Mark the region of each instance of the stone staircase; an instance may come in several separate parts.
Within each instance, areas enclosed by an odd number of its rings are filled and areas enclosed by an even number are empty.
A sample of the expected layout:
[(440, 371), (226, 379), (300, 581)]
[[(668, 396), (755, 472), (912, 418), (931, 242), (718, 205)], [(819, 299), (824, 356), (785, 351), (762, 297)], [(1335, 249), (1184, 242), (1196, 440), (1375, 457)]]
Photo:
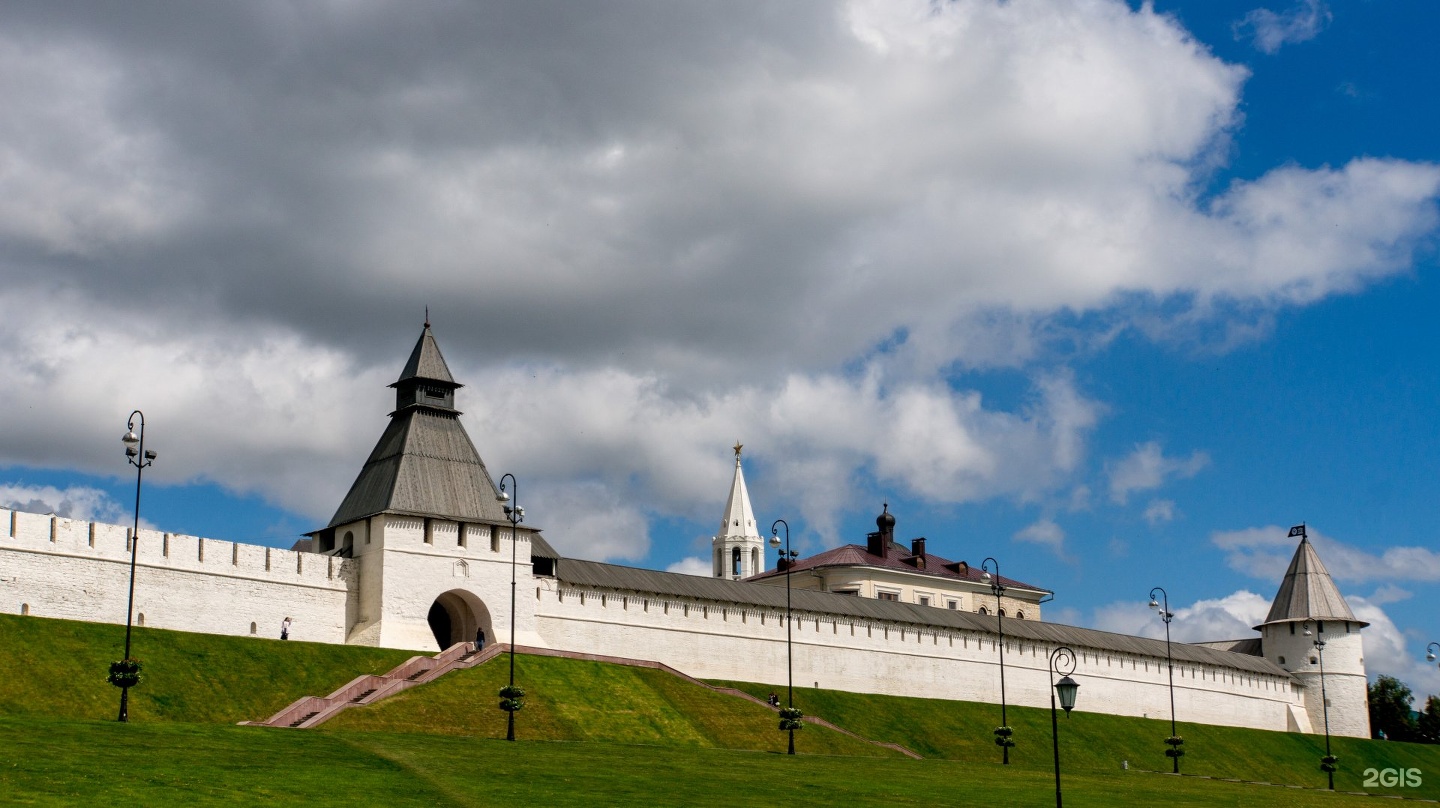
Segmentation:
[[(346, 708), (369, 705), (412, 687), (432, 681), (453, 670), (474, 667), (510, 651), (510, 645), (495, 643), (476, 653), (469, 642), (452, 646), (434, 657), (416, 656), (382, 676), (362, 675), (326, 697), (303, 697), (265, 721), (239, 723), (243, 725), (300, 728), (314, 728)], [(738, 689), (709, 684), (660, 662), (523, 646), (515, 646), (515, 653), (564, 658), (659, 670), (699, 687), (748, 701), (778, 713), (778, 709), (761, 699)], [(803, 720), (870, 744), (893, 750), (913, 759), (923, 759), (921, 755), (901, 745), (866, 738), (818, 717), (805, 715)]]

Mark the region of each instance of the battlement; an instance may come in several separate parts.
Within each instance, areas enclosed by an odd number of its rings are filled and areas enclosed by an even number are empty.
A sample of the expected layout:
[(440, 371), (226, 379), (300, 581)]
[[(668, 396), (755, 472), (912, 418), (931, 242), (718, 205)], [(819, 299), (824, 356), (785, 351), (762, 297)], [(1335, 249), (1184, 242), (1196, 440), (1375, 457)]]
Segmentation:
[[(136, 564), (141, 566), (282, 583), (344, 590), (354, 576), (354, 562), (348, 559), (141, 528), (136, 547)], [(0, 508), (0, 549), (120, 562), (129, 562), (132, 529), (128, 527)]]

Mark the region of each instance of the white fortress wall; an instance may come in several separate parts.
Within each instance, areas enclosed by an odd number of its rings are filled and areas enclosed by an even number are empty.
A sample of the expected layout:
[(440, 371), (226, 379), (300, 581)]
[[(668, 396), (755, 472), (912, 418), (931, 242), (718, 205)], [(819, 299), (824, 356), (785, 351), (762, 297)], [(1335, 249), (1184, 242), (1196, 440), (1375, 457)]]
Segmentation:
[[(347, 594), (354, 571), (352, 561), (313, 554), (141, 529), (137, 546), (135, 585), (136, 625), (216, 634), (251, 635), (278, 636), (280, 623), (287, 616), (292, 617), (292, 639), (344, 643)], [(125, 623), (129, 583), (129, 527), (0, 509), (0, 611), (96, 622)]]
[[(785, 684), (787, 659), (783, 612), (636, 592), (614, 592), (562, 584), (555, 590), (537, 589), (538, 629), (549, 646), (574, 651), (657, 660), (695, 677)], [(862, 692), (999, 703), (999, 673), (994, 634), (883, 623), (833, 615), (796, 613), (793, 629), (795, 685)], [(1186, 663), (1177, 665), (1174, 684), (1178, 720), (1286, 731), (1292, 706), (1303, 708), (1303, 695), (1288, 678)], [(1169, 691), (1165, 660), (1074, 646), (1078, 659), (1074, 676), (1081, 684), (1079, 711), (1169, 719)], [(1048, 645), (1006, 637), (1006, 695), (1008, 704), (1041, 707), (1049, 705)]]

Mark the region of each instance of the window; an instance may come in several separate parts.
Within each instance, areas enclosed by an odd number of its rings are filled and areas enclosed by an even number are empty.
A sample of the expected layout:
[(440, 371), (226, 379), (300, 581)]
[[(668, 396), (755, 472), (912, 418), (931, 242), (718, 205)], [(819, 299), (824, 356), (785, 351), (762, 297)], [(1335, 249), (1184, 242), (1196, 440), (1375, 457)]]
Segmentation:
[(1001, 608), (999, 609), (998, 610), (998, 616), (1002, 617), (1006, 616), (1006, 612), (1005, 609)]
[(978, 610), (977, 614), (984, 616), (990, 614), (985, 606), (981, 606)]
[(1286, 660), (1284, 656), (1279, 656), (1278, 659), (1279, 664), (1283, 666), (1285, 664)]
[(890, 592), (877, 592), (877, 598), (881, 600), (892, 601), (899, 601), (898, 593)]
[(30, 608), (28, 603), (22, 603), (20, 613), (23, 616), (27, 616), (30, 612)]
[(742, 565), (742, 555), (740, 547), (735, 547), (732, 551), (732, 574), (736, 576), (741, 575)]
[(257, 635), (258, 629), (257, 623), (252, 621), (250, 625), (250, 635)]
[(1018, 619), (1025, 619), (1025, 615), (1023, 610), (1018, 610), (1014, 616)]
[(930, 597), (922, 595), (918, 597), (919, 605), (924, 606), (930, 606)]
[(947, 600), (947, 608), (951, 610), (956, 610), (958, 605), (957, 600)]

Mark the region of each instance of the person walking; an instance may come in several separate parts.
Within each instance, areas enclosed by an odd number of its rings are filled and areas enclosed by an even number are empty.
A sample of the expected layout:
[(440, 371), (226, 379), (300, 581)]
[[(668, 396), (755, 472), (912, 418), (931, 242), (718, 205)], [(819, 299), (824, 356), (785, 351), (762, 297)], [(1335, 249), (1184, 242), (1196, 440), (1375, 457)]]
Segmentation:
[(280, 639), (285, 640), (289, 640), (289, 633), (292, 621), (290, 617), (286, 616), (282, 622), (281, 629)]
[(475, 645), (475, 652), (478, 653), (483, 650), (486, 642), (486, 635), (483, 626), (477, 630)]

